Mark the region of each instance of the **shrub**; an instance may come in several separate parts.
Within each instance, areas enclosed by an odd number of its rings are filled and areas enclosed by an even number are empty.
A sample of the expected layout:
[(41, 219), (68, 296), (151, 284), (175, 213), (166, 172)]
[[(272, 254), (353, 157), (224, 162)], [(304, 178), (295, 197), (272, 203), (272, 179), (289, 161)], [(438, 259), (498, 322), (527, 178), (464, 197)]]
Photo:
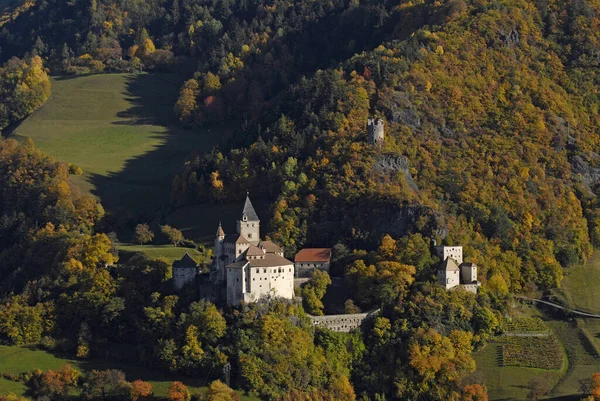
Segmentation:
[(190, 401), (191, 396), (189, 391), (185, 385), (181, 382), (175, 381), (171, 386), (168, 391), (168, 396), (170, 401)]
[(69, 162), (68, 167), (69, 174), (74, 175), (82, 175), (83, 173), (83, 172), (82, 168), (74, 164), (70, 163)]
[(135, 380), (131, 385), (131, 400), (134, 401), (151, 396), (152, 394), (152, 386), (150, 383), (140, 380)]

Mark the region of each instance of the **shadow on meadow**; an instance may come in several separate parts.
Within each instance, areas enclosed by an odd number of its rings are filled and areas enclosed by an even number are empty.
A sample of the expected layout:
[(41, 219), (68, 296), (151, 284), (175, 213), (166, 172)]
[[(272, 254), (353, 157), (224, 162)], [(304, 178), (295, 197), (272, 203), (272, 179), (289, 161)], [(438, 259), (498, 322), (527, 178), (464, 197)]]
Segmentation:
[[(172, 179), (182, 168), (185, 158), (193, 151), (206, 152), (218, 145), (228, 128), (205, 130), (186, 130), (179, 125), (173, 111), (173, 106), (177, 98), (179, 89), (182, 83), (181, 79), (173, 74), (138, 74), (127, 77), (125, 88), (125, 99), (131, 106), (117, 114), (118, 119), (113, 124), (122, 127), (131, 127), (130, 135), (137, 135), (137, 126), (151, 126), (151, 136), (147, 139), (158, 142), (151, 150), (128, 160), (120, 171), (106, 175), (94, 174), (90, 180), (95, 187), (94, 195), (98, 196), (108, 212), (127, 215), (133, 218), (151, 221), (160, 208), (168, 204)], [(139, 135), (148, 135), (140, 132)]]

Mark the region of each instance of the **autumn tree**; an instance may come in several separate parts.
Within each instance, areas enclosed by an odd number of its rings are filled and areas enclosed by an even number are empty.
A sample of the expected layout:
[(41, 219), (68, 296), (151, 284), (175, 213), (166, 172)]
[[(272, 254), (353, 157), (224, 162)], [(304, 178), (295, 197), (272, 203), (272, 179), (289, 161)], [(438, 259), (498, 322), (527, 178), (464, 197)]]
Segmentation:
[(328, 273), (317, 269), (315, 269), (312, 277), (302, 288), (301, 292), (307, 312), (314, 315), (323, 315), (323, 310), (324, 306), (322, 302), (322, 299), (325, 294), (327, 287), (332, 283)]
[(173, 244), (176, 246), (185, 239), (181, 231), (175, 228), (168, 225), (163, 225), (165, 226), (161, 226), (161, 230), (162, 234), (166, 236), (169, 242)]
[(194, 115), (197, 105), (197, 98), (200, 92), (199, 90), (200, 84), (194, 79), (190, 79), (184, 83), (180, 91), (178, 99), (174, 107), (174, 112), (183, 124), (192, 124), (194, 120)]
[(182, 382), (176, 381), (169, 387), (168, 394), (169, 401), (190, 401), (191, 396), (189, 391), (185, 385)]
[(137, 401), (141, 399), (145, 399), (149, 397), (153, 394), (152, 391), (152, 384), (141, 380), (136, 380), (131, 383), (131, 392), (130, 396), (132, 401)]
[(28, 383), (35, 395), (39, 397), (48, 397), (53, 400), (60, 400), (67, 396), (68, 393), (71, 388), (78, 387), (79, 372), (67, 364), (57, 371), (51, 370), (43, 372), (39, 370), (34, 371)]
[(52, 305), (45, 305), (41, 303), (31, 307), (24, 296), (20, 295), (15, 295), (5, 300), (0, 306), (0, 336), (10, 343), (18, 345), (39, 341), (44, 333), (45, 324), (44, 320), (48, 318), (47, 313), (50, 309)]
[(591, 396), (593, 396), (596, 401), (600, 400), (600, 373), (596, 373), (592, 375), (592, 377)]
[(211, 95), (218, 91), (220, 88), (221, 90), (221, 84), (219, 76), (214, 74), (210, 72), (209, 72), (204, 76), (203, 83), (203, 93), (206, 93), (207, 95)]
[(241, 400), (238, 394), (233, 390), (219, 380), (215, 380), (209, 385), (207, 397), (207, 401), (239, 401)]
[[(475, 363), (471, 356), (473, 334), (468, 332), (453, 330), (447, 338), (431, 328), (427, 329), (420, 328), (414, 334), (408, 347), (409, 365), (415, 375), (415, 379), (409, 379), (410, 374), (398, 381), (399, 395), (410, 398), (422, 396), (436, 398), (445, 399), (458, 394), (459, 390), (456, 386), (456, 381), (475, 370)], [(437, 384), (433, 387), (427, 385), (433, 382)]]
[(131, 393), (131, 384), (125, 380), (125, 374), (121, 371), (113, 369), (109, 369), (105, 370), (92, 370), (86, 377), (83, 388), (83, 395), (89, 398), (95, 398), (99, 397), (103, 400), (114, 398), (120, 398), (129, 397)]
[(150, 228), (148, 224), (138, 224), (135, 229), (134, 234), (132, 238), (132, 242), (137, 242), (141, 245), (152, 241), (154, 237), (154, 234)]
[(27, 61), (14, 58), (10, 60), (4, 65), (0, 67), (0, 97), (2, 100), (2, 105), (0, 108), (0, 130), (4, 129), (8, 125), (25, 117), (30, 114), (46, 102), (50, 95), (51, 91), (51, 84), (48, 75), (44, 69), (42, 59), (37, 55)]
[(354, 301), (351, 299), (349, 299), (345, 301), (344, 305), (344, 309), (346, 314), (354, 314), (361, 313), (361, 311), (359, 307), (355, 305)]
[(408, 291), (409, 286), (413, 283), (414, 279), (415, 270), (414, 266), (406, 265), (397, 262), (383, 261), (367, 265), (364, 260), (358, 259), (347, 267), (347, 275), (354, 290), (356, 300), (363, 305), (378, 305), (381, 303), (392, 303), (398, 300), (402, 300)]
[(466, 385), (462, 390), (462, 397), (461, 401), (488, 401), (488, 397), (486, 388), (479, 384)]
[(186, 330), (184, 344), (181, 349), (182, 357), (180, 363), (181, 367), (185, 367), (190, 368), (197, 366), (199, 362), (201, 362), (205, 352), (204, 351), (201, 346), (201, 343), (199, 339), (199, 332), (198, 328), (194, 325), (190, 325)]

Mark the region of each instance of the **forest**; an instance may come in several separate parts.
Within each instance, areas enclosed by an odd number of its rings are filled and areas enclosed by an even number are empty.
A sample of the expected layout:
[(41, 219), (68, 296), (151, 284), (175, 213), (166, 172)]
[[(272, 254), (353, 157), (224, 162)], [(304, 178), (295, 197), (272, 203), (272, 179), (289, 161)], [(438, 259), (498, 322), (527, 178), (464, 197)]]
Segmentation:
[[(512, 294), (533, 289), (547, 290), (560, 287), (565, 268), (583, 263), (600, 244), (600, 143), (596, 134), (599, 123), (600, 3), (596, 0), (450, 0), (446, 1), (306, 0), (156, 0), (141, 2), (125, 0), (44, 0), (19, 9), (0, 21), (0, 129), (34, 112), (51, 96), (48, 73), (68, 75), (117, 72), (173, 71), (186, 77), (172, 111), (191, 132), (235, 120), (238, 128), (230, 140), (208, 153), (191, 152), (172, 182), (170, 208), (239, 201), (251, 187), (271, 202), (269, 237), (283, 246), (289, 258), (304, 246), (331, 246), (336, 254), (335, 266), (344, 274), (352, 295), (347, 310), (381, 308), (381, 314), (359, 332), (344, 334), (312, 327), (306, 313), (322, 314), (322, 298), (330, 279), (317, 275), (302, 291), (303, 305), (281, 301), (230, 308), (195, 299), (193, 291), (172, 292), (170, 264), (138, 256), (120, 262), (109, 217), (96, 199), (80, 193), (68, 180), (77, 168), (52, 159), (29, 142), (0, 141), (0, 339), (6, 344), (34, 344), (83, 359), (93, 357), (132, 361), (190, 377), (209, 370), (216, 380), (226, 363), (232, 366), (231, 386), (268, 400), (483, 400), (488, 398), (483, 384), (464, 379), (476, 369), (471, 354), (503, 329)], [(466, 258), (478, 264), (482, 287), (477, 295), (459, 291), (447, 292), (435, 284), (438, 261), (429, 251), (432, 238), (439, 244), (463, 245)], [(383, 119), (386, 141), (380, 148), (368, 145), (366, 123), (370, 116)], [(60, 392), (47, 391), (38, 395), (60, 400)], [(114, 400), (130, 397), (126, 391), (113, 394)]]

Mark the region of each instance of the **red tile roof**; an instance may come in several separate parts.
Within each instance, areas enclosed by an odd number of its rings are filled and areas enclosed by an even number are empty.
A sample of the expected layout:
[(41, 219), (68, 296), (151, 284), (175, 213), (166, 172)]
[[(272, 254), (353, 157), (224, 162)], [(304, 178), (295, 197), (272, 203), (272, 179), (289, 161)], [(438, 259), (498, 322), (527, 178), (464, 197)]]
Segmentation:
[(330, 262), (331, 256), (331, 248), (305, 248), (298, 253), (295, 258), (295, 262)]

